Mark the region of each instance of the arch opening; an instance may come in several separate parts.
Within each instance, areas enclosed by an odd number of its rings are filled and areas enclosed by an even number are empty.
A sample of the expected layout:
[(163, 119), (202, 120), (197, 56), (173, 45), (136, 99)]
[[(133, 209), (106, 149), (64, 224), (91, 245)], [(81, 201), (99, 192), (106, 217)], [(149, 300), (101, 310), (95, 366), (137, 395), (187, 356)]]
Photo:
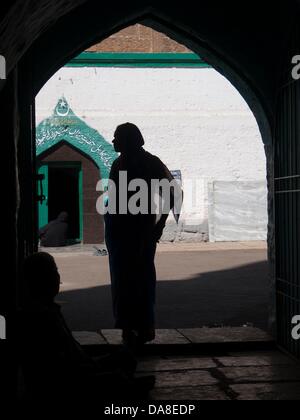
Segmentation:
[[(146, 9), (124, 14), (120, 17), (117, 13), (109, 18), (113, 21), (101, 27), (92, 19), (82, 32), (78, 34), (71, 40), (71, 35), (65, 43), (58, 48), (52, 57), (35, 64), (35, 77), (33, 83), (33, 97), (35, 97), (43, 86), (55, 73), (59, 69), (83, 51), (104, 40), (123, 29), (139, 23), (163, 33), (175, 41), (185, 46), (201, 57), (227, 79), (231, 82), (245, 100), (252, 111), (256, 119), (261, 132), (263, 142), (268, 149), (272, 144), (272, 134), (271, 127), (272, 113), (269, 106), (250, 80), (245, 69), (239, 68), (238, 63), (224, 53), (218, 48), (213, 48), (214, 42), (209, 40), (210, 34), (206, 33), (205, 41), (198, 35), (178, 20), (174, 21), (164, 13), (152, 7)], [(45, 49), (49, 42), (49, 38), (53, 40), (63, 35), (68, 21), (82, 19), (86, 15), (92, 16), (93, 5), (84, 5), (68, 15), (56, 26), (51, 29), (47, 37), (43, 36), (41, 42), (37, 42), (36, 49)], [(209, 26), (210, 15), (205, 26)], [(34, 48), (29, 54), (34, 53)], [(267, 151), (268, 155), (272, 153)]]
[[(175, 167), (171, 169), (177, 169)], [(262, 127), (261, 125), (260, 129)], [(265, 139), (266, 141), (266, 136)], [(249, 265), (251, 265), (250, 263)], [(253, 103), (252, 104), (253, 106)], [(112, 133), (111, 132), (111, 134), (112, 134)]]

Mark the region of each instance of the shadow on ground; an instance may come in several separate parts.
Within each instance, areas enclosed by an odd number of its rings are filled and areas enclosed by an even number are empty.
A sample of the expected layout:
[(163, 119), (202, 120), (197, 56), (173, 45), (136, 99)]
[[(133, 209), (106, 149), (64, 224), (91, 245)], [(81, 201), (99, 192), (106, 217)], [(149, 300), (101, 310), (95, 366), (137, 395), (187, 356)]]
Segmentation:
[[(267, 325), (269, 301), (268, 263), (264, 261), (230, 269), (199, 274), (188, 279), (157, 281), (157, 304), (156, 308), (157, 320), (157, 328), (193, 328), (218, 325), (231, 326), (239, 326), (248, 323), (262, 329), (267, 329)], [(56, 301), (62, 305), (63, 313), (71, 329), (75, 330), (95, 331), (101, 329), (113, 328), (114, 324), (112, 315), (110, 286), (106, 285), (91, 288), (62, 292)]]

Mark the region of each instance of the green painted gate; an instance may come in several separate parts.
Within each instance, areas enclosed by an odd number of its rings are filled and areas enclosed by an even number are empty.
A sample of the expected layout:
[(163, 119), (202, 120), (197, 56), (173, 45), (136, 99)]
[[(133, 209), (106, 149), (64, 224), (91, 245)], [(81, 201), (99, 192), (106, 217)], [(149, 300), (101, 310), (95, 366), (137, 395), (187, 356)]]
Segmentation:
[(42, 178), (38, 183), (38, 195), (40, 199), (38, 207), (39, 225), (39, 229), (48, 224), (49, 221), (48, 216), (48, 165), (41, 165), (38, 169), (38, 174), (43, 176), (43, 180)]

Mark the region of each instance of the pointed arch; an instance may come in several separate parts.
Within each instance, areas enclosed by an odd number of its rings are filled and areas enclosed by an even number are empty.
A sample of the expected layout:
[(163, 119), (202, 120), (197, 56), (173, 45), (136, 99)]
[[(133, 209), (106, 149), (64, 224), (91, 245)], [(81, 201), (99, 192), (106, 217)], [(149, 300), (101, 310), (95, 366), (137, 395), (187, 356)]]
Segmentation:
[(70, 107), (66, 99), (63, 96), (58, 102), (51, 117), (45, 119), (37, 126), (36, 133), (36, 151), (37, 157), (41, 155), (49, 149), (63, 141), (78, 149), (93, 160), (100, 170), (101, 179), (108, 179), (111, 166), (113, 162), (118, 156), (113, 147), (98, 131), (92, 128), (81, 119), (77, 117)]

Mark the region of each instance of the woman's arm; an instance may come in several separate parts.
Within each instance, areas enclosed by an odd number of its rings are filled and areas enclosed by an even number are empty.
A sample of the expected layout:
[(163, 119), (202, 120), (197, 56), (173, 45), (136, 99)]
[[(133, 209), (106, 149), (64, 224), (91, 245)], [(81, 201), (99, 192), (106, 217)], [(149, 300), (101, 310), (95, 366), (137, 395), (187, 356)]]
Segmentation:
[(164, 204), (162, 214), (155, 227), (155, 237), (158, 242), (162, 236), (170, 211), (174, 209), (179, 218), (181, 208), (183, 199), (183, 192), (179, 184), (165, 164), (157, 157), (156, 166), (156, 172), (157, 178), (161, 181), (165, 179), (168, 180), (171, 185), (168, 191), (171, 197), (165, 197), (166, 199), (164, 200), (162, 188), (161, 187), (159, 192)]

